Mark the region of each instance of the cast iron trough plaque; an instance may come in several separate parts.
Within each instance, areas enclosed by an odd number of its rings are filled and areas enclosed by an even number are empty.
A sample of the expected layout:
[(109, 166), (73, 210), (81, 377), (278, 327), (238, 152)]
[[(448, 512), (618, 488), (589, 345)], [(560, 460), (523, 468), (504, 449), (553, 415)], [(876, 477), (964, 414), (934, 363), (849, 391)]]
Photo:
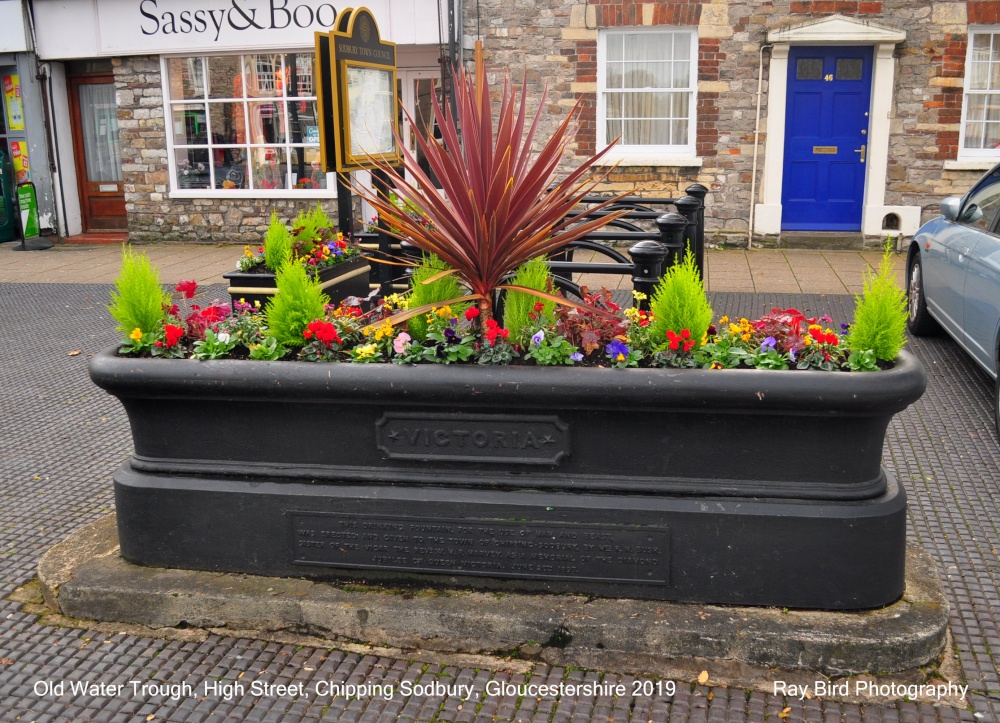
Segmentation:
[(386, 459), (395, 459), (517, 463), (537, 465), (558, 465), (570, 452), (569, 427), (555, 416), (533, 415), (492, 415), (399, 413), (385, 413), (376, 423), (378, 446)]
[(354, 515), (349, 514), (290, 512), (294, 564), (463, 575), (669, 585), (669, 528), (531, 522)]

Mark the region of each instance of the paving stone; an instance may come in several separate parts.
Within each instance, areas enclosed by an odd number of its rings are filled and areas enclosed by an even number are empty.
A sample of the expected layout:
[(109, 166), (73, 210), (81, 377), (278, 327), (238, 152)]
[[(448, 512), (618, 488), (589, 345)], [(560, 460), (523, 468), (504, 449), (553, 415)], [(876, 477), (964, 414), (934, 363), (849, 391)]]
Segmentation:
[[(447, 698), (354, 700), (312, 695), (295, 699), (253, 697), (249, 692), (250, 681), (304, 682), (310, 692), (318, 680), (397, 685), (402, 680), (473, 682), (482, 691), (488, 681), (522, 680), (509, 672), (439, 666), (320, 648), (290, 646), (214, 635), (202, 642), (167, 641), (94, 630), (73, 630), (42, 626), (17, 603), (0, 600), (0, 720), (97, 721), (167, 720), (172, 721), (270, 720), (389, 721), (401, 720), (692, 721), (834, 720), (853, 721), (953, 721), (1000, 720), (1000, 558), (995, 547), (1000, 539), (1000, 451), (992, 427), (993, 382), (948, 338), (913, 339), (909, 347), (928, 367), (930, 383), (926, 396), (890, 424), (884, 462), (910, 494), (908, 537), (929, 551), (937, 563), (951, 607), (951, 627), (958, 663), (971, 688), (970, 710), (896, 701), (885, 705), (790, 700), (760, 692), (681, 684), (673, 697), (622, 699), (586, 697), (521, 701), (515, 696), (488, 698), (473, 705)], [(130, 452), (128, 423), (117, 402), (91, 385), (86, 373), (87, 356), (114, 343), (115, 335), (106, 307), (107, 284), (56, 285), (0, 283), (0, 441), (0, 597), (5, 597), (34, 576), (39, 557), (50, 546), (113, 509), (111, 472)], [(757, 314), (774, 306), (796, 306), (811, 314), (829, 313), (838, 322), (849, 318), (850, 296), (714, 293), (715, 307), (733, 316)], [(83, 681), (118, 683), (133, 681), (190, 682), (197, 694), (188, 699), (33, 694), (35, 682)], [(530, 680), (601, 680), (602, 673), (537, 665)], [(229, 701), (203, 694), (205, 682), (243, 683), (249, 691)], [(775, 464), (787, 451), (776, 445), (748, 464)], [(793, 710), (786, 720), (777, 717), (787, 706)]]

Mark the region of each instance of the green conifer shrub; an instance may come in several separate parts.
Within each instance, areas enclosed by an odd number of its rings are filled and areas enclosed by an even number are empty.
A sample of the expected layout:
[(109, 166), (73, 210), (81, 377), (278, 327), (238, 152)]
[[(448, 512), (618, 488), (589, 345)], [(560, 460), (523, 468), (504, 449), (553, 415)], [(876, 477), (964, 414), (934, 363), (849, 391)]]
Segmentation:
[[(504, 301), (503, 326), (519, 339), (523, 336), (524, 330), (531, 328), (533, 321), (530, 315), (534, 312), (535, 304), (540, 302), (543, 304), (542, 313), (551, 321), (555, 303), (541, 300), (537, 297), (521, 292), (507, 291)], [(519, 266), (510, 284), (551, 293), (552, 283), (547, 263), (544, 257), (536, 257)], [(530, 335), (536, 329), (531, 329)]]
[(847, 347), (853, 351), (863, 352), (871, 349), (880, 361), (893, 361), (906, 342), (906, 323), (908, 312), (906, 291), (896, 281), (892, 263), (892, 251), (888, 243), (877, 271), (866, 273), (861, 294), (855, 294), (855, 315), (847, 336)]
[[(429, 255), (425, 254), (420, 265), (414, 269), (411, 279), (411, 292), (409, 296), (409, 308), (414, 308), (427, 304), (432, 304), (461, 296), (466, 292), (454, 275), (445, 276), (428, 284), (422, 283), (438, 273), (449, 268), (442, 260), (435, 255)], [(426, 316), (422, 314), (410, 319), (407, 323), (409, 333), (416, 341), (422, 341), (426, 338), (427, 328)]]
[(290, 231), (279, 218), (276, 212), (272, 211), (271, 219), (267, 232), (264, 245), (265, 265), (274, 272), (280, 270), (292, 257), (292, 237)]
[(265, 310), (270, 334), (276, 338), (279, 343), (291, 347), (302, 347), (306, 342), (303, 333), (309, 323), (324, 317), (325, 307), (331, 300), (323, 292), (319, 282), (310, 278), (302, 264), (287, 264), (276, 272), (276, 285), (277, 291), (268, 303)]
[(111, 294), (111, 302), (108, 309), (112, 317), (117, 323), (117, 330), (127, 336), (137, 327), (143, 333), (149, 333), (156, 330), (164, 323), (171, 301), (171, 295), (161, 286), (157, 269), (153, 268), (144, 253), (134, 251), (126, 245), (123, 249), (121, 268), (115, 282), (115, 287)]
[(692, 338), (702, 340), (713, 320), (713, 312), (707, 297), (701, 277), (696, 265), (693, 253), (689, 247), (683, 260), (668, 269), (658, 283), (650, 300), (650, 310), (654, 316), (650, 326), (650, 338), (656, 346), (663, 346), (666, 342), (666, 331), (672, 331), (678, 334), (685, 329), (689, 330)]

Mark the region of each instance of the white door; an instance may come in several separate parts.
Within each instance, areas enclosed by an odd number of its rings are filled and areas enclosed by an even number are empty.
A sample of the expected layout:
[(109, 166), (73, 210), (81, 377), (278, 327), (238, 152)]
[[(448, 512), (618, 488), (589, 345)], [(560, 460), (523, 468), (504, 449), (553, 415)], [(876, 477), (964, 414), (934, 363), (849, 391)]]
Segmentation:
[[(407, 149), (414, 153), (422, 169), (430, 175), (437, 185), (416, 142), (416, 134), (420, 133), (426, 137), (437, 137), (433, 107), (433, 96), (441, 91), (440, 69), (430, 68), (428, 69), (406, 69), (397, 71), (397, 86), (401, 109), (405, 109), (406, 113), (401, 113), (400, 124), (401, 134)], [(414, 180), (407, 173), (407, 180)], [(443, 100), (439, 95), (439, 103)]]

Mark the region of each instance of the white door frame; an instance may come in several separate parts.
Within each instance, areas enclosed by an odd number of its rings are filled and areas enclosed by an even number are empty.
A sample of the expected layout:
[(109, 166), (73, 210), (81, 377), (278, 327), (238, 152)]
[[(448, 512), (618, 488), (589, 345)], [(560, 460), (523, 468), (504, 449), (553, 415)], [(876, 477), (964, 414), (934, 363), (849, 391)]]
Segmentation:
[(906, 39), (906, 32), (838, 15), (833, 15), (820, 19), (811, 19), (799, 24), (769, 31), (767, 41), (772, 47), (770, 60), (767, 98), (766, 143), (759, 201), (754, 208), (754, 234), (775, 235), (781, 233), (783, 168), (784, 160), (788, 65), (790, 45), (861, 46), (874, 46), (874, 53), (866, 183), (863, 202), (862, 233), (867, 236), (881, 236), (885, 219), (892, 213), (898, 218), (901, 234), (912, 235), (920, 225), (920, 206), (887, 206), (885, 202), (888, 158), (896, 62), (894, 56), (895, 46)]

